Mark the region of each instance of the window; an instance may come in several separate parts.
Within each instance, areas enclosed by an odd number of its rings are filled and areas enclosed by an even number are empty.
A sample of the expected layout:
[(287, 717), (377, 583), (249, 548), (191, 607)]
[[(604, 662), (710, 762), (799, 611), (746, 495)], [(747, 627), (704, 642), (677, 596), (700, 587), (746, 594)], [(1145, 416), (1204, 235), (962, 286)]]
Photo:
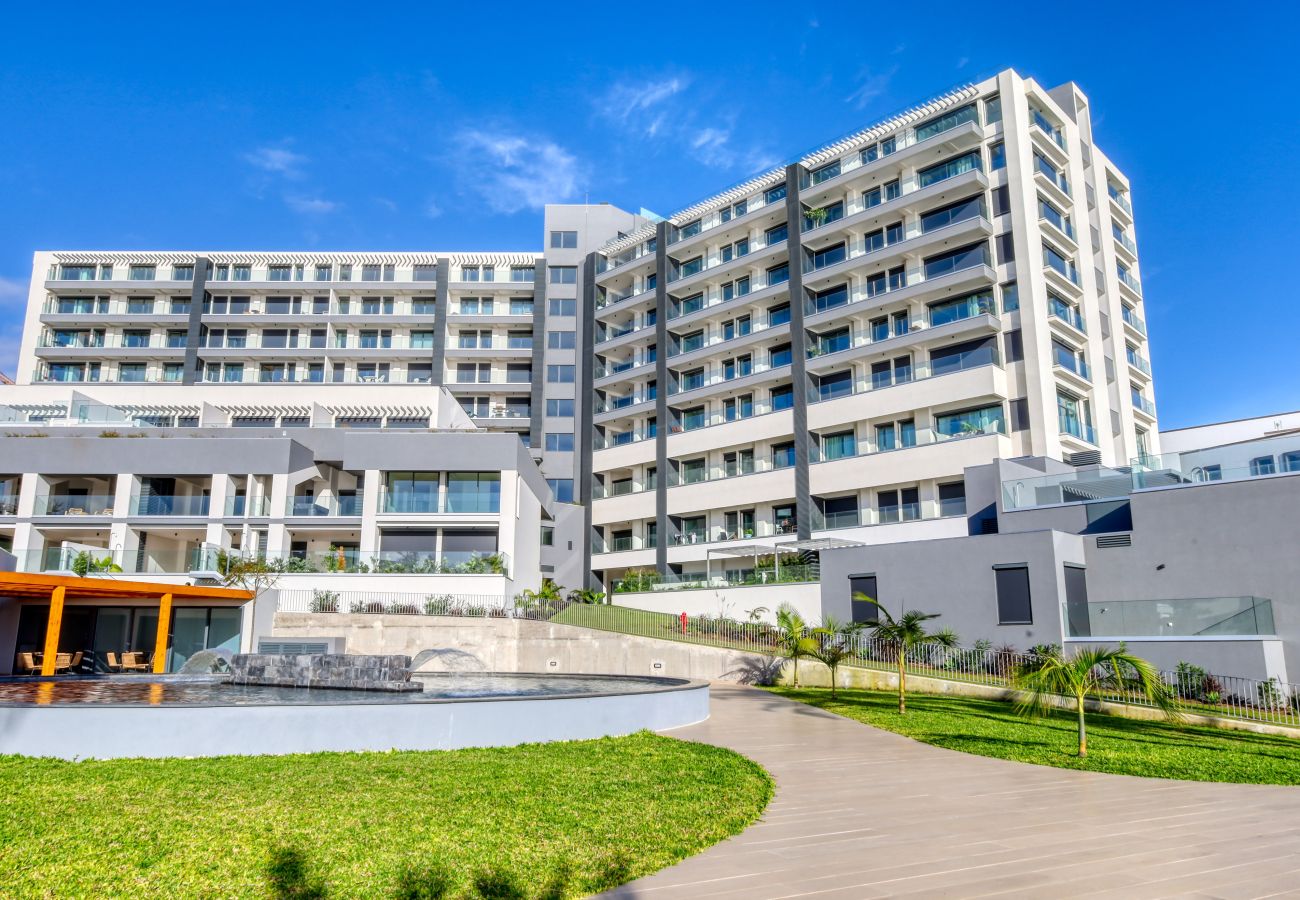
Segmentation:
[(164, 365), (162, 381), (170, 383), (180, 383), (183, 379), (183, 365), (178, 363), (169, 363)]
[(891, 489), (877, 492), (877, 510), (878, 520), (881, 524), (916, 520), (920, 518), (919, 490), (915, 488), (905, 488), (898, 490)]
[(574, 408), (575, 401), (571, 399), (548, 399), (546, 402), (546, 415), (552, 417), (573, 417), (575, 413)]
[(817, 383), (819, 400), (831, 400), (841, 397), (850, 396), (853, 392), (853, 377), (850, 369), (840, 372), (828, 374), (820, 377)]
[(576, 316), (576, 299), (559, 299), (553, 298), (548, 301), (548, 314), (552, 316)]
[(773, 461), (773, 467), (777, 469), (793, 467), (795, 464), (795, 444), (792, 442), (783, 442), (772, 446)]
[(1019, 309), (1018, 290), (1016, 281), (1012, 281), (1001, 285), (1002, 305), (1002, 309), (1005, 314)]
[(938, 485), (939, 505), (940, 516), (954, 516), (965, 515), (966, 507), (964, 481)]
[(999, 404), (985, 407), (950, 413), (935, 415), (935, 432), (946, 437), (975, 434), (1006, 433), (1003, 407)]
[(786, 344), (778, 345), (771, 347), (769, 353), (770, 367), (773, 368), (790, 365), (792, 360), (791, 344)]
[(972, 170), (978, 170), (982, 168), (982, 164), (979, 151), (970, 152), (920, 170), (917, 175), (919, 188), (923, 188)]
[(576, 249), (578, 244), (576, 231), (550, 231), (550, 247), (553, 249)]
[(1002, 117), (1001, 103), (999, 95), (993, 95), (984, 102), (985, 122), (988, 126), (1002, 121)]
[(842, 262), (846, 257), (846, 244), (842, 242), (824, 249), (816, 251), (812, 254), (812, 269), (816, 270)]
[(1028, 567), (1022, 565), (994, 566), (999, 625), (1020, 625), (1033, 623)]
[(679, 392), (685, 392), (698, 389), (704, 386), (704, 370), (702, 367), (686, 371), (681, 373), (679, 387)]
[(860, 524), (858, 500), (854, 494), (846, 497), (828, 498), (821, 501), (825, 529), (852, 527)]
[(541, 546), (554, 546), (554, 528), (550, 526), (542, 526), (541, 531), (540, 542)]
[(96, 275), (96, 266), (92, 264), (90, 265), (73, 265), (65, 264), (60, 267), (59, 274), (59, 280), (83, 280), (85, 281), (94, 280)]
[(817, 293), (814, 297), (814, 306), (817, 313), (829, 309), (848, 304), (849, 300), (848, 285), (841, 285)]
[(575, 345), (575, 332), (571, 331), (554, 331), (547, 334), (548, 341), (547, 346), (551, 349), (574, 349)]
[(523, 266), (511, 266), (511, 282), (533, 282), (535, 279), (535, 268)]
[(841, 173), (841, 164), (839, 160), (833, 162), (814, 170), (810, 174), (810, 180), (811, 184), (815, 185), (835, 177)]
[(765, 246), (771, 246), (781, 242), (787, 240), (788, 234), (788, 226), (785, 222), (765, 230)]
[(878, 622), (879, 610), (874, 601), (878, 601), (877, 580), (876, 575), (854, 575), (849, 577), (849, 588), (851, 600), (852, 620), (855, 624), (873, 625)]
[(993, 312), (993, 301), (991, 291), (982, 291), (953, 299), (930, 304), (928, 308), (930, 324), (933, 327), (987, 313)]
[(784, 199), (787, 194), (787, 185), (783, 183), (775, 187), (767, 190), (764, 194), (764, 198), (765, 204), (771, 204)]
[(193, 279), (194, 271), (194, 267), (192, 264), (184, 265), (177, 264), (172, 266), (172, 280), (177, 281), (188, 281)]
[(984, 215), (984, 204), (982, 194), (921, 214), (921, 231), (925, 233), (953, 224), (979, 217)]
[[(237, 281), (251, 281), (251, 265), (247, 264), (234, 264), (232, 267), (232, 280)], [(345, 267), (350, 273), (350, 267)]]
[(957, 271), (989, 263), (987, 243), (981, 242), (924, 259), (925, 279), (933, 279)]
[(380, 273), (381, 269), (379, 264), (362, 264), (361, 280), (364, 282), (376, 282), (380, 280)]
[(1271, 455), (1257, 458), (1251, 460), (1250, 465), (1250, 472), (1252, 476), (1256, 476), (1271, 475), (1275, 473), (1275, 468), (1274, 459)]
[(851, 430), (822, 436), (821, 442), (822, 458), (827, 461), (852, 457), (856, 455), (856, 439), (853, 431)]
[(790, 322), (790, 303), (783, 303), (769, 308), (768, 311), (768, 321), (769, 327), (773, 327)]
[(547, 433), (545, 437), (545, 450), (555, 452), (571, 452), (574, 448), (574, 437), (572, 433)]
[(547, 365), (547, 382), (552, 383), (573, 383), (575, 379), (575, 366), (571, 365)]
[(500, 511), (500, 473), (492, 472), (447, 472), (446, 477), (446, 490), (445, 503), (447, 512), (462, 513), (496, 513)]
[(995, 171), (1006, 168), (1006, 155), (1004, 142), (998, 141), (990, 146), (990, 170)]
[(931, 371), (932, 377), (997, 363), (996, 342), (991, 339), (979, 339), (932, 350), (930, 354)]
[(128, 275), (129, 280), (137, 280), (152, 281), (155, 277), (155, 266), (144, 264), (133, 264), (129, 266)]
[[(330, 281), (332, 277), (332, 266), (329, 264), (316, 264), (314, 272), (314, 281)], [(433, 268), (436, 273), (436, 266), (431, 267), (427, 266), (416, 266), (417, 270), (424, 268)]]
[(771, 407), (773, 411), (788, 409), (792, 408), (794, 404), (794, 396), (793, 387), (789, 385), (785, 385), (777, 388), (773, 388), (770, 392)]
[(270, 265), (267, 270), (268, 280), (277, 282), (288, 281), (292, 280), (292, 266), (288, 265)]
[(576, 284), (576, 278), (577, 268), (570, 266), (548, 266), (549, 274), (549, 282), (552, 284)]
[(142, 363), (124, 363), (119, 366), (119, 375), (118, 380), (121, 382), (144, 382), (146, 379), (146, 365)]
[(1281, 458), (1281, 471), (1286, 472), (1300, 472), (1300, 451), (1290, 451), (1283, 454)]

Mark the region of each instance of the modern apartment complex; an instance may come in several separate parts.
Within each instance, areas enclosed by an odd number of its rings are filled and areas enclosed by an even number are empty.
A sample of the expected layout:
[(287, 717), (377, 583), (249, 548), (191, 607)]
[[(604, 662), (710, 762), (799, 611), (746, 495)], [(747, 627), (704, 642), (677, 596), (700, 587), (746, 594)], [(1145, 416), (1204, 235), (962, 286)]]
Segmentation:
[[(1072, 83), (1050, 90), (1008, 71), (912, 109), (661, 220), (602, 205), (547, 206), (541, 252), (378, 253), (74, 251), (36, 253), (17, 382), (0, 396), (0, 416), (16, 435), (67, 427), (85, 439), (106, 431), (180, 438), (173, 447), (246, 428), (331, 448), (318, 431), (434, 432), (452, 442), (480, 430), (518, 435), (548, 485), (538, 535), (540, 572), (573, 587), (586, 580), (612, 587), (633, 571), (653, 582), (746, 578), (777, 545), (809, 564), (827, 547), (965, 535), (984, 521), (967, 509), (964, 473), (969, 467), (1030, 454), (1083, 464), (1119, 465), (1159, 452), (1128, 181), (1092, 142), (1089, 102)], [(179, 463), (96, 466), (92, 441), (76, 489), (123, 516), (140, 495), (207, 497), (208, 504), (267, 496), (274, 517), (301, 498), (326, 521), (385, 487), (390, 472), (465, 474), (441, 461), (446, 442), (418, 465), (357, 468), (331, 450), (309, 479), (295, 461), (231, 469), (225, 486), (190, 484)], [(29, 453), (24, 466), (0, 462), (0, 539), (42, 567), (64, 538), (32, 505), (67, 486)], [(272, 526), (238, 538), (205, 522), (203, 543), (227, 549), (296, 554), (384, 551), (380, 532), (301, 541)]]
[(1008, 71), (892, 118), (607, 244), (588, 261), (583, 285), (595, 365), (584, 376), (593, 396), (590, 463), (595, 550), (591, 567), (612, 583), (630, 571), (654, 581), (745, 577), (746, 557), (778, 543), (805, 553), (845, 542), (874, 543), (965, 535), (970, 527), (962, 472), (978, 462), (1029, 455), (1112, 466), (1159, 451), (1128, 181), (1092, 141), (1090, 104), (1072, 83), (1050, 90)]

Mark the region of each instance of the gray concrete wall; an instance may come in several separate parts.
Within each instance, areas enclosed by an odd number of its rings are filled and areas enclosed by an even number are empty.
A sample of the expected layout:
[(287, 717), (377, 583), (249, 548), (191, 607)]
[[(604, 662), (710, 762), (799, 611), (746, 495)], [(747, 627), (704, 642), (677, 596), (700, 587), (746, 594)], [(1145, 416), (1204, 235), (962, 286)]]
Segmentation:
[(398, 653), (412, 655), (417, 671), (475, 671), (645, 675), (752, 683), (771, 673), (779, 662), (762, 655), (530, 620), (426, 616), (276, 613), (273, 636), (285, 638), (344, 636), (348, 653)]
[[(1059, 532), (1039, 531), (877, 545), (822, 552), (821, 559), (823, 609), (842, 621), (851, 618), (850, 575), (875, 574), (880, 601), (895, 617), (907, 609), (941, 613), (932, 626), (953, 628), (965, 645), (984, 638), (999, 646), (1009, 643), (1022, 650), (1039, 643), (1059, 643), (1063, 639), (1059, 599), (1063, 594), (1063, 563), (1084, 564), (1083, 538)], [(1026, 625), (998, 625), (994, 565), (1028, 564), (1033, 623)]]

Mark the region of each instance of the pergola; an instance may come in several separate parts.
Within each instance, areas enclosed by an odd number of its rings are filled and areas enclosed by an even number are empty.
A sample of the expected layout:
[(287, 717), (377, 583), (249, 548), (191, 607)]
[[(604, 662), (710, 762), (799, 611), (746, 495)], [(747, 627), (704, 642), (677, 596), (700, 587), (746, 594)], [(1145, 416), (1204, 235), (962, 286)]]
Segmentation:
[(157, 600), (159, 604), (158, 628), (153, 659), (153, 671), (158, 674), (164, 672), (173, 600), (200, 600), (249, 601), (254, 595), (246, 590), (195, 585), (164, 584), (121, 580), (109, 577), (87, 577), (0, 572), (0, 597), (49, 600), (50, 605), (41, 670), (41, 675), (54, 675), (64, 604), (72, 600), (107, 599), (143, 601)]
[(740, 544), (706, 550), (705, 560), (706, 568), (706, 581), (708, 581), (711, 573), (710, 561), (713, 556), (730, 558), (752, 556), (756, 567), (760, 555), (773, 554), (775, 572), (778, 579), (780, 570), (780, 554), (786, 553), (791, 554), (806, 552), (866, 546), (860, 542), (834, 538), (820, 538), (779, 542), (771, 544)]

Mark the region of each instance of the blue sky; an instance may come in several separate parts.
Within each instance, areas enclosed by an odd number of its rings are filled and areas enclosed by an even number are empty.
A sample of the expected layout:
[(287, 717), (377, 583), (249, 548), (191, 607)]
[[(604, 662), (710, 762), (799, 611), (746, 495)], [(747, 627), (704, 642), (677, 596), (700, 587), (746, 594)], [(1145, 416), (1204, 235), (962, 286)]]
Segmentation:
[(36, 248), (319, 249), (538, 249), (541, 203), (590, 200), (669, 213), (753, 173), (956, 85), (1012, 67), (1050, 86), (1074, 79), (1092, 99), (1096, 139), (1132, 179), (1159, 407), (1164, 427), (1300, 408), (1300, 305), (1293, 290), (1300, 203), (1296, 51), (1300, 13), (1280, 5), (1268, 15), (1224, 17), (1222, 6), (1182, 5), (1177, 17), (1135, 2), (1061, 8), (1039, 2), (1022, 8), (844, 4), (693, 4), (655, 19), (653, 5), (419, 5), (363, 12), (354, 4), (223, 4), (208, 10), (138, 3), (131, 19), (103, 4), (10, 7), (0, 39), (0, 369), (12, 373), (32, 255)]

